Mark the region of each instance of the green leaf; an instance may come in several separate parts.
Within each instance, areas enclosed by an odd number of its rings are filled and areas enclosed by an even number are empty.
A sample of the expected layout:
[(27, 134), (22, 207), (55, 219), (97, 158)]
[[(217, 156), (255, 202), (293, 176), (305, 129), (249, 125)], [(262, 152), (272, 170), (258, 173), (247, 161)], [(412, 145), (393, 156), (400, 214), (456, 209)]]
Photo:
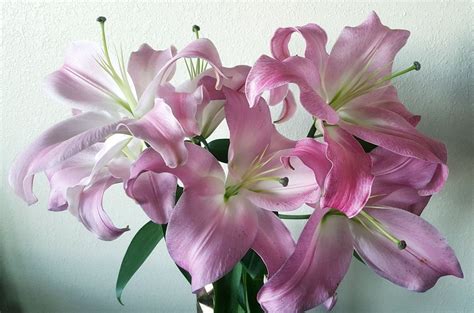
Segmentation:
[(132, 240), (123, 258), (116, 283), (116, 296), (119, 302), (123, 305), (121, 298), (124, 288), (136, 272), (141, 266), (159, 242), (164, 236), (162, 228), (162, 225), (156, 224), (150, 221), (139, 230)]
[(361, 139), (356, 137), (357, 140), (360, 144), (366, 153), (368, 153), (370, 152), (378, 146), (371, 143), (365, 141)]
[(252, 278), (249, 274), (248, 272), (243, 274), (247, 276), (245, 280), (246, 282), (246, 286), (248, 306), (248, 312), (251, 313), (258, 313), (262, 312), (263, 313), (263, 311), (260, 305), (257, 300), (257, 295), (259, 291), (263, 285), (264, 284), (263, 275), (257, 277), (253, 279)]
[(239, 310), (238, 294), (241, 281), (242, 267), (243, 266), (238, 262), (231, 272), (230, 272), (214, 283), (214, 313), (237, 313)]
[(239, 304), (241, 311), (247, 313), (247, 302), (246, 295), (247, 297), (246, 290), (244, 279), (245, 272), (243, 272), (242, 275), (242, 280), (240, 284), (239, 285), (239, 290), (237, 300)]
[(365, 264), (365, 263), (357, 252), (354, 250), (353, 253), (353, 257), (354, 257), (359, 261), (364, 264)]
[(221, 162), (226, 163), (228, 163), (228, 152), (230, 141), (229, 139), (217, 139), (210, 142), (209, 141), (208, 147), (209, 151), (213, 154), (215, 158)]
[(246, 272), (249, 274), (252, 279), (254, 279), (257, 277), (262, 276), (266, 274), (266, 269), (265, 265), (257, 253), (250, 249), (242, 259), (241, 262), (245, 268)]
[(182, 187), (178, 185), (177, 184), (177, 188), (175, 194), (175, 205), (183, 193), (184, 190), (183, 187)]

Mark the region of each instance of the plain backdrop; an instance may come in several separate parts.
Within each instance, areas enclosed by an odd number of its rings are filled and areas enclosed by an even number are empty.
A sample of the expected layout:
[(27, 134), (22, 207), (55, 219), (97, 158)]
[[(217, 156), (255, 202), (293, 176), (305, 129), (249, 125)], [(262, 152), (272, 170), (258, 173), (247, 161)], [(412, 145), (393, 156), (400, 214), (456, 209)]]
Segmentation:
[[(473, 253), (473, 120), (471, 88), (472, 32), (472, 4), (468, 2), (399, 2), (385, 1), (369, 3), (343, 2), (334, 3), (270, 2), (247, 2), (159, 3), (104, 1), (96, 2), (74, 1), (70, 2), (40, 2), (6, 3), (2, 5), (1, 67), (1, 156), (2, 160), (0, 228), (1, 312), (133, 312), (137, 313), (156, 312), (184, 313), (195, 311), (195, 298), (190, 293), (190, 287), (172, 263), (162, 242), (126, 288), (123, 298), (125, 306), (119, 305), (115, 298), (114, 287), (121, 259), (133, 235), (148, 220), (141, 209), (125, 196), (120, 186), (113, 187), (106, 195), (105, 207), (118, 226), (130, 225), (131, 230), (116, 241), (104, 242), (97, 239), (67, 212), (55, 213), (46, 211), (48, 185), (42, 174), (35, 181), (35, 190), (40, 202), (29, 207), (14, 195), (7, 182), (7, 172), (15, 156), (43, 131), (71, 114), (69, 108), (48, 98), (42, 89), (42, 78), (62, 65), (64, 49), (74, 40), (100, 40), (99, 25), (95, 20), (98, 15), (107, 16), (108, 41), (129, 53), (145, 41), (158, 50), (173, 44), (180, 48), (192, 40), (191, 25), (199, 24), (203, 35), (213, 40), (225, 65), (252, 64), (262, 53), (269, 53), (269, 41), (276, 27), (302, 25), (312, 21), (320, 24), (328, 33), (330, 47), (345, 24), (353, 26), (362, 22), (371, 10), (375, 10), (387, 26), (411, 30), (411, 36), (406, 46), (395, 59), (394, 69), (403, 69), (416, 60), (421, 61), (422, 69), (395, 80), (401, 99), (411, 111), (423, 115), (419, 130), (448, 144), (450, 176), (444, 190), (433, 198), (423, 215), (445, 235), (456, 252), (464, 270), (465, 278), (443, 277), (433, 289), (421, 294), (409, 292), (382, 279), (355, 260), (339, 289), (339, 300), (334, 312), (438, 312), (474, 312)], [(299, 108), (296, 118), (278, 128), (291, 138), (303, 137), (309, 126), (310, 118)], [(303, 225), (301, 221), (288, 221), (288, 225), (297, 237)], [(293, 49), (303, 51), (302, 39), (295, 37)], [(224, 137), (227, 131), (224, 124), (213, 137)], [(179, 77), (185, 77), (182, 62)]]

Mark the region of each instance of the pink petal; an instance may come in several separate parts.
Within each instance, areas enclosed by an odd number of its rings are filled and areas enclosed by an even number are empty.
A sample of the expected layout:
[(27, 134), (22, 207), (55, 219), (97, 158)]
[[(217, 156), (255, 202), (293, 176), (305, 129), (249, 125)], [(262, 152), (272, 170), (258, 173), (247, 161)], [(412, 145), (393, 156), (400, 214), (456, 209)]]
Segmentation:
[(283, 101), (288, 93), (289, 89), (287, 84), (285, 85), (283, 85), (270, 90), (269, 96), (268, 105), (273, 106)]
[(327, 144), (319, 142), (313, 139), (306, 138), (298, 141), (295, 147), (287, 157), (285, 157), (283, 161), (289, 166), (292, 167), (291, 157), (296, 157), (300, 159), (303, 163), (313, 171), (316, 179), (320, 188), (323, 188), (327, 175), (331, 168), (331, 162), (326, 158), (327, 148)]
[[(202, 137), (206, 138), (212, 134), (212, 133), (225, 118), (224, 107), (226, 97), (223, 91), (215, 89), (216, 80), (213, 76), (209, 76), (205, 75), (198, 81), (204, 88), (206, 96), (211, 101), (205, 102), (198, 108), (197, 115), (197, 119), (199, 123)], [(244, 90), (245, 83), (250, 67), (241, 65), (231, 68), (222, 68), (223, 72), (227, 78), (224, 78), (222, 82), (223, 87), (226, 87), (235, 91), (243, 92)]]
[(315, 24), (307, 24), (307, 25), (298, 27), (278, 28), (271, 41), (272, 56), (280, 61), (290, 57), (290, 53), (288, 46), (291, 36), (295, 32), (301, 33), (306, 43), (305, 56), (307, 59), (311, 60), (318, 70), (322, 71), (324, 65), (327, 59), (328, 55), (325, 48), (327, 41), (327, 36), (324, 30), (319, 26)]
[[(224, 90), (226, 98), (225, 114), (230, 133), (229, 162), (229, 172), (239, 171), (237, 172), (246, 171), (251, 164), (253, 160), (257, 158), (270, 143), (273, 132), (276, 131), (272, 123), (270, 113), (268, 108), (262, 101), (252, 108), (250, 108), (244, 94), (233, 91), (229, 89)], [(258, 124), (258, 132), (255, 132), (254, 126)]]
[(278, 272), (271, 277), (258, 294), (258, 301), (267, 312), (303, 312), (321, 304), (333, 296), (339, 284), (348, 270), (351, 260), (353, 248), (352, 240), (346, 218), (342, 216), (332, 216), (322, 219), (327, 210), (316, 210), (309, 219), (298, 241), (294, 252)]
[(168, 223), (170, 215), (175, 203), (175, 196), (177, 183), (177, 179), (174, 175), (166, 173), (161, 173), (145, 172), (136, 178), (131, 187), (126, 189), (127, 194), (137, 202), (152, 221), (158, 224), (164, 224)]
[(101, 48), (95, 43), (83, 41), (75, 42), (67, 49), (63, 66), (45, 78), (45, 89), (52, 97), (68, 104), (77, 109), (86, 111), (95, 110), (103, 110), (113, 113), (119, 112), (128, 113), (117, 103), (115, 99), (125, 99), (120, 89), (109, 74), (99, 65), (98, 60), (104, 57)]
[(209, 99), (204, 88), (202, 86), (197, 88), (191, 92), (178, 92), (172, 85), (169, 84), (159, 87), (157, 96), (162, 99), (165, 103), (169, 105), (174, 115), (179, 122), (188, 137), (199, 135), (200, 131), (197, 114), (198, 114), (198, 110), (202, 110), (203, 107), (209, 103)]
[[(55, 166), (46, 170), (45, 172), (48, 178), (50, 185), (50, 193), (48, 205), (48, 209), (52, 211), (62, 211), (67, 209), (71, 200), (68, 196), (68, 192), (70, 188), (74, 188), (78, 186), (84, 178), (90, 175), (94, 165), (94, 158), (100, 150), (100, 144), (97, 144), (85, 149)], [(73, 206), (77, 206), (77, 202), (71, 205)]]
[(212, 42), (205, 38), (201, 38), (192, 42), (180, 51), (164, 65), (145, 90), (142, 95), (135, 111), (140, 117), (152, 109), (156, 91), (159, 85), (168, 80), (170, 76), (174, 71), (174, 63), (181, 58), (199, 58), (208, 62), (208, 64), (215, 70), (215, 76), (217, 80), (216, 85), (216, 89), (220, 89), (222, 85), (222, 78), (227, 78), (222, 71), (222, 64), (216, 48)]
[(359, 223), (355, 222), (350, 223), (356, 250), (366, 263), (370, 267), (378, 274), (394, 283), (410, 290), (425, 291), (433, 287), (439, 278), (446, 275), (451, 275), (462, 278), (463, 274), (454, 252), (449, 246), (445, 238), (431, 225), (416, 215), (400, 209), (363, 209), (368, 213), (382, 223), (383, 227), (400, 240), (405, 240), (407, 245), (404, 250), (400, 250), (396, 244), (374, 231), (369, 231)]
[(379, 183), (376, 176), (372, 189), (372, 194), (366, 205), (368, 207), (394, 207), (402, 209), (417, 215), (420, 215), (430, 200), (431, 196), (421, 196), (416, 189), (400, 185), (385, 183)]
[(166, 236), (166, 241), (169, 252), (175, 262), (190, 273), (192, 277), (192, 288), (193, 292), (217, 280), (231, 270), (250, 248), (256, 236), (258, 221), (254, 206), (243, 198), (239, 197), (232, 197), (228, 202), (224, 204), (224, 184), (218, 179), (208, 177), (193, 187), (186, 189), (176, 206), (170, 220)]
[(103, 209), (102, 204), (103, 197), (105, 190), (113, 184), (118, 182), (117, 178), (109, 177), (97, 182), (83, 191), (80, 197), (78, 212), (79, 213), (78, 217), (88, 230), (96, 234), (99, 239), (106, 240), (113, 240), (129, 229), (128, 227), (122, 228), (117, 228)]
[(57, 124), (43, 133), (21, 154), (17, 158), (11, 168), (9, 174), (9, 183), (14, 189), (16, 194), (29, 204), (35, 203), (37, 199), (32, 192), (33, 176), (37, 173), (54, 166), (97, 142), (101, 141), (114, 132), (119, 122), (118, 122), (105, 113), (93, 112), (88, 112), (74, 116), (64, 121)]
[(154, 149), (162, 155), (167, 165), (171, 167), (175, 167), (185, 162), (187, 158), (187, 152), (184, 144), (185, 134), (180, 124), (173, 114), (170, 107), (160, 99), (156, 99), (154, 108), (138, 120), (130, 120), (125, 122), (120, 126), (126, 128), (134, 136), (144, 140)]
[(403, 118), (413, 126), (415, 127), (417, 125), (421, 118), (419, 115), (415, 115), (412, 113), (401, 103), (397, 93), (396, 88), (390, 85), (381, 89), (363, 95), (356, 98), (344, 105), (344, 108), (351, 109), (359, 109), (363, 110), (367, 107), (376, 108), (382, 108), (397, 114)]
[(296, 103), (292, 92), (290, 90), (285, 98), (284, 97), (283, 107), (279, 117), (278, 118), (274, 123), (282, 123), (287, 121), (292, 117), (293, 117), (296, 112)]
[[(147, 44), (142, 44), (137, 51), (131, 53), (128, 64), (128, 71), (133, 81), (138, 98), (142, 95), (143, 92), (157, 74), (163, 67), (176, 53), (176, 48), (172, 46), (168, 49), (164, 50), (155, 50)], [(171, 79), (174, 72), (174, 68), (172, 68), (172, 72), (167, 79)]]
[(324, 77), (327, 94), (332, 98), (340, 87), (357, 76), (362, 74), (363, 78), (368, 77), (377, 71), (377, 77), (384, 77), (390, 74), (394, 58), (396, 54), (405, 44), (409, 36), (409, 32), (405, 30), (393, 30), (383, 25), (375, 12), (372, 12), (367, 19), (361, 25), (354, 27), (345, 27), (332, 49), (326, 65)]
[(418, 132), (409, 122), (399, 115), (391, 111), (377, 107), (366, 107), (362, 108), (344, 108), (338, 112), (341, 118), (339, 125), (348, 132), (364, 140), (391, 151), (404, 156), (417, 158), (425, 161), (445, 164), (447, 160), (447, 154), (445, 145)]
[(441, 190), (446, 182), (448, 174), (448, 169), (446, 165), (437, 163), (426, 162), (419, 159), (403, 156), (389, 151), (379, 147), (370, 153), (373, 165), (372, 172), (376, 177), (374, 184), (398, 186), (404, 186), (412, 188), (418, 192), (420, 196), (429, 196)]
[(270, 278), (284, 263), (294, 251), (295, 245), (290, 233), (281, 220), (272, 212), (264, 210), (258, 210), (258, 231), (254, 242), (252, 248), (262, 259), (266, 266), (268, 274)]
[(223, 170), (219, 163), (210, 152), (198, 146), (191, 143), (185, 143), (185, 146), (188, 152), (188, 158), (187, 162), (180, 166), (175, 168), (171, 168), (166, 165), (162, 157), (154, 150), (150, 148), (145, 150), (137, 161), (133, 165), (130, 171), (130, 179), (127, 183), (126, 188), (134, 188), (133, 185), (138, 176), (147, 171), (158, 173), (170, 173), (178, 177), (183, 183), (185, 187), (190, 187), (196, 184), (201, 184), (201, 181), (207, 177), (213, 177), (222, 181), (222, 184), (224, 184), (225, 175)]
[(323, 304), (327, 311), (331, 311), (333, 309), (337, 302), (337, 293), (335, 293), (335, 294), (326, 300)]
[(282, 61), (276, 60), (266, 56), (261, 56), (252, 68), (248, 76), (246, 87), (246, 92), (249, 103), (252, 106), (256, 104), (263, 92), (283, 86), (289, 83), (294, 83), (298, 85), (300, 89), (300, 100), (302, 104), (309, 113), (333, 124), (337, 122), (339, 118), (335, 111), (318, 95), (314, 88), (320, 84), (320, 80), (318, 71), (308, 59), (297, 57), (291, 57)]
[(349, 217), (355, 216), (362, 208), (369, 198), (372, 184), (374, 177), (371, 173), (371, 161), (369, 155), (365, 153), (359, 143), (348, 133), (339, 127), (333, 126), (328, 126), (324, 128), (324, 139), (327, 143), (327, 157), (330, 161), (332, 165), (324, 184), (324, 194), (321, 200), (321, 207), (337, 209), (344, 213)]

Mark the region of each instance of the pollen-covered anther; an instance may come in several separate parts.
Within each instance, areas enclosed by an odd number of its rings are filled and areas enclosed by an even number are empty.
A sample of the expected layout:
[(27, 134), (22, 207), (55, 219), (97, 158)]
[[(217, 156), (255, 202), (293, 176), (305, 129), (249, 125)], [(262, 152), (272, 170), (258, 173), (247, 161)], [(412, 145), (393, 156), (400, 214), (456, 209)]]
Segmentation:
[(106, 17), (102, 16), (98, 16), (100, 17), (97, 17), (96, 21), (100, 23), (105, 23), (106, 19), (107, 21)]
[(401, 250), (404, 250), (407, 246), (407, 245), (406, 241), (402, 240), (400, 240), (397, 245), (399, 246), (397, 247)]
[(192, 30), (194, 32), (199, 32), (200, 31), (200, 27), (197, 25), (193, 25)]
[(279, 183), (284, 187), (288, 186), (289, 180), (289, 178), (287, 177), (283, 177), (279, 179)]
[(421, 69), (421, 64), (417, 61), (416, 60), (413, 64), (415, 70), (418, 71)]

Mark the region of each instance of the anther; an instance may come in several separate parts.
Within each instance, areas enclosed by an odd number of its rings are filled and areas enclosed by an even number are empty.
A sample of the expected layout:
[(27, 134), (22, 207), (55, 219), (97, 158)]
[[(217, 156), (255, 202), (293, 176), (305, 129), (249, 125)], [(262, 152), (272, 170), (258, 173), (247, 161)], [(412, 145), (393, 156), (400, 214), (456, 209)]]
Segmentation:
[(421, 69), (421, 64), (417, 61), (416, 60), (413, 64), (415, 70), (418, 71)]
[(106, 17), (102, 16), (98, 16), (100, 17), (97, 17), (96, 21), (100, 23), (105, 23), (106, 19)]
[(407, 246), (407, 245), (406, 241), (402, 240), (400, 240), (397, 245), (399, 246), (397, 247), (401, 250), (404, 250)]
[(200, 27), (197, 25), (193, 25), (192, 30), (194, 32), (199, 32), (200, 31)]
[(289, 178), (288, 177), (284, 177), (279, 179), (279, 183), (284, 187), (288, 186), (289, 180)]

